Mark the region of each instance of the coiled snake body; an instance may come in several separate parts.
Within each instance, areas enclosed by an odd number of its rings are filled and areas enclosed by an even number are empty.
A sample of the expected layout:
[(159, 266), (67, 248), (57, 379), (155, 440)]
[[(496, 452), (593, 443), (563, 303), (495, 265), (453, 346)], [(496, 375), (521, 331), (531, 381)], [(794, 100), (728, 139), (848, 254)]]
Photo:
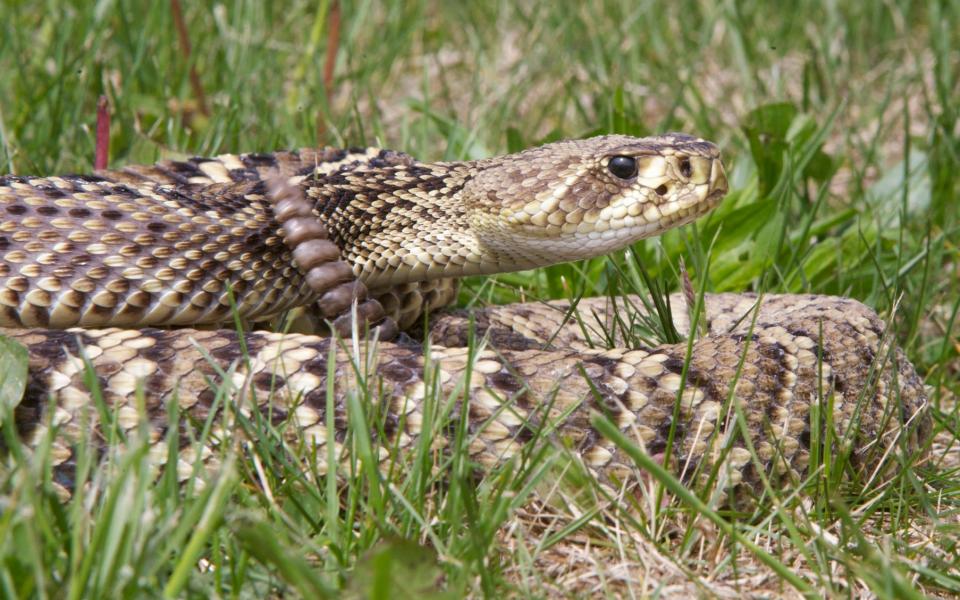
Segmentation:
[[(645, 138), (613, 136), (554, 143), (513, 155), (471, 162), (421, 163), (404, 154), (376, 149), (327, 150), (193, 159), (98, 173), (92, 176), (0, 177), (0, 332), (28, 347), (30, 364), (27, 392), (14, 413), (17, 429), (30, 446), (52, 426), (58, 429), (53, 454), (57, 480), (70, 488), (74, 442), (84, 426), (98, 423), (83, 358), (90, 360), (97, 384), (121, 428), (133, 432), (144, 424), (134, 399), (140, 389), (155, 456), (164, 460), (168, 402), (175, 398), (183, 413), (202, 420), (215, 405), (211, 382), (231, 384), (249, 396), (240, 410), (259, 409), (317, 446), (321, 464), (331, 443), (340, 457), (347, 451), (348, 395), (365, 390), (376, 404), (387, 440), (378, 448), (382, 461), (415, 444), (425, 421), (424, 398), (435, 387), (455, 402), (451, 418), (467, 417), (469, 453), (480, 466), (501, 464), (542, 431), (572, 447), (587, 467), (606, 480), (629, 476), (630, 460), (591, 427), (589, 415), (598, 410), (655, 456), (673, 435), (677, 471), (723, 461), (724, 486), (755, 480), (756, 471), (795, 477), (804, 472), (823, 422), (853, 445), (853, 463), (869, 470), (925, 403), (922, 382), (887, 338), (876, 314), (851, 299), (808, 296), (707, 295), (705, 311), (709, 332), (694, 342), (687, 362), (687, 344), (597, 350), (583, 336), (612, 315), (606, 299), (582, 301), (583, 323), (566, 323), (564, 303), (496, 307), (478, 313), (475, 323), (479, 349), (466, 347), (473, 323), (463, 314), (452, 313), (433, 321), (429, 354), (419, 345), (385, 342), (337, 345), (332, 339), (304, 334), (154, 327), (217, 325), (239, 319), (256, 324), (298, 306), (348, 332), (355, 314), (386, 337), (453, 299), (456, 277), (521, 269), (595, 256), (692, 220), (713, 208), (728, 185), (715, 145), (682, 134)], [(327, 373), (334, 373), (335, 438), (327, 439)], [(178, 463), (185, 478), (191, 471), (195, 448), (184, 444)], [(201, 457), (215, 463), (217, 451), (208, 444)], [(675, 316), (687, 313), (680, 298), (673, 298)], [(744, 419), (746, 436), (735, 425), (736, 407)]]

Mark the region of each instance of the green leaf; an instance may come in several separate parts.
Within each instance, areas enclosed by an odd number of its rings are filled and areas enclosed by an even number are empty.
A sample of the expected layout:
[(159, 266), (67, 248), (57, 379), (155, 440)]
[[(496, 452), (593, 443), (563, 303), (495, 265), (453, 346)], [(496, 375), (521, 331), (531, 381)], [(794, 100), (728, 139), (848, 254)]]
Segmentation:
[(522, 134), (516, 127), (508, 127), (506, 131), (507, 147), (507, 151), (511, 153), (519, 152), (527, 147)]
[(789, 147), (788, 134), (792, 123), (797, 114), (797, 108), (791, 103), (775, 103), (758, 107), (747, 116), (743, 129), (747, 137), (753, 158), (757, 166), (761, 197), (766, 196), (774, 189), (784, 167), (784, 156)]
[(25, 392), (28, 369), (28, 352), (20, 343), (0, 335), (0, 424), (2, 424), (6, 415), (11, 414), (13, 409), (19, 404)]
[(371, 553), (359, 562), (355, 573), (350, 579), (348, 587), (355, 597), (376, 599), (399, 598), (454, 598), (457, 594), (442, 590), (443, 572), (439, 566), (435, 552), (412, 541), (398, 538), (389, 538), (373, 549)]
[(277, 531), (267, 523), (252, 515), (242, 515), (234, 520), (233, 525), (235, 536), (242, 548), (258, 560), (275, 568), (279, 577), (299, 591), (304, 598), (330, 598), (337, 597), (336, 591), (328, 585), (310, 563), (305, 558), (282, 542)]

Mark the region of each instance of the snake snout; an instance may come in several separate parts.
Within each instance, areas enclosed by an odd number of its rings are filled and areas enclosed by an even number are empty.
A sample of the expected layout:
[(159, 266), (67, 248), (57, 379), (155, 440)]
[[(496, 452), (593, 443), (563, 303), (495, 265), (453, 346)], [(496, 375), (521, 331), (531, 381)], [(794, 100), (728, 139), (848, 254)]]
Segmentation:
[(708, 190), (708, 199), (714, 200), (718, 200), (728, 192), (728, 182), (724, 167), (719, 157), (712, 159), (711, 171)]

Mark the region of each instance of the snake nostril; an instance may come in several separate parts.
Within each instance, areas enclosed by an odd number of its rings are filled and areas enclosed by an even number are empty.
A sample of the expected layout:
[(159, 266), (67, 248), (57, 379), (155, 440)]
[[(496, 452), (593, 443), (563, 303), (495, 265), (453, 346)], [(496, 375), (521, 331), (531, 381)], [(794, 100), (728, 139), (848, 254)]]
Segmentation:
[(664, 196), (668, 193), (669, 189), (665, 184), (662, 184), (655, 189), (655, 193), (660, 196)]
[(685, 157), (680, 160), (679, 166), (680, 174), (685, 178), (689, 178), (692, 174), (692, 167), (690, 159)]

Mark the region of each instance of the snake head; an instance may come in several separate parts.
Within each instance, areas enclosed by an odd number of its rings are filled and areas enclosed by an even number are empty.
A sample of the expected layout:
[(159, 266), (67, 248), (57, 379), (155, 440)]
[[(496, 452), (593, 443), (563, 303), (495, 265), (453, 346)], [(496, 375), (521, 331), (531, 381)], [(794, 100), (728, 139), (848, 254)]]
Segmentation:
[(624, 247), (638, 240), (693, 221), (716, 206), (729, 188), (717, 147), (710, 142), (684, 134), (672, 133), (644, 138), (614, 135), (558, 142), (477, 164), (480, 171), (468, 182), (463, 191), (472, 227), (485, 250), (496, 255), (501, 270), (515, 270), (595, 257)]

